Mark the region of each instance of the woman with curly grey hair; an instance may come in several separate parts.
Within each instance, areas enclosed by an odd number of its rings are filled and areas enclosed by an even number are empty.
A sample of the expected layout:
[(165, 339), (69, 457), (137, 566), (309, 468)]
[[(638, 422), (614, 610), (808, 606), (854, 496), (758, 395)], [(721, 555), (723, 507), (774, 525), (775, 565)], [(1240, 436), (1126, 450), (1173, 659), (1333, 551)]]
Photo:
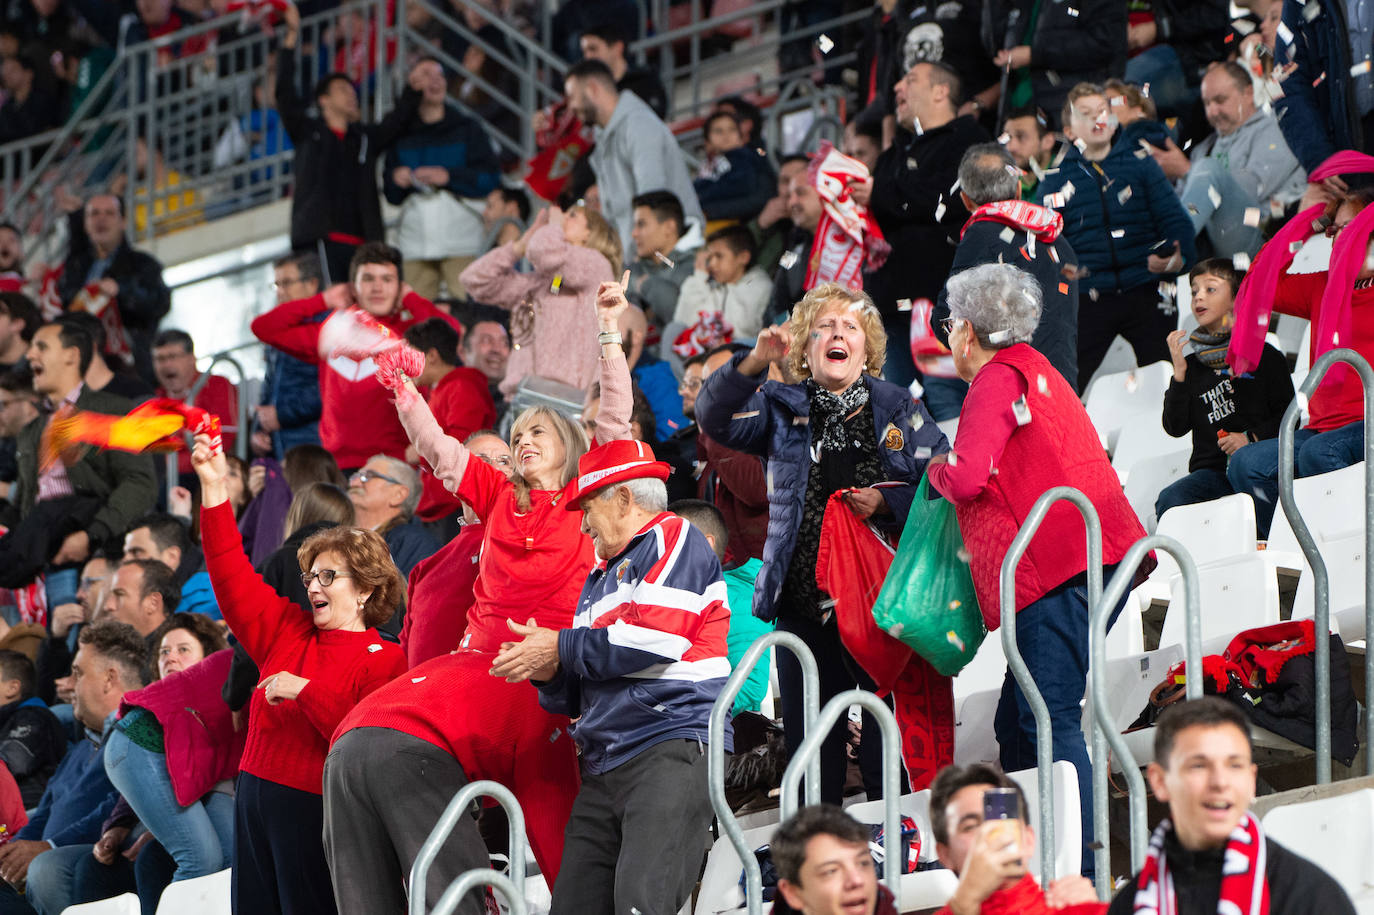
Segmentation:
[[(709, 376), (697, 398), (696, 415), (703, 430), (717, 443), (766, 458), (769, 506), (768, 533), (754, 595), (754, 615), (800, 637), (811, 649), (819, 665), (822, 703), (847, 688), (873, 685), (841, 643), (831, 597), (818, 586), (816, 569), (824, 512), (832, 494), (843, 490), (848, 508), (894, 538), (902, 531), (915, 490), (931, 454), (946, 451), (949, 444), (927, 412), (904, 388), (877, 378), (885, 359), (886, 338), (878, 311), (866, 294), (830, 282), (811, 289), (793, 309), (788, 325), (763, 329), (752, 352), (741, 353)], [(785, 650), (776, 655), (787, 747), (793, 753), (803, 737), (802, 678), (797, 660)], [(822, 801), (838, 804), (842, 800), (847, 725), (841, 720), (829, 734), (821, 750)], [(879, 797), (881, 768), (875, 740), (862, 743), (860, 764), (870, 799)], [(798, 383), (766, 381), (768, 370), (775, 365)], [(924, 773), (912, 773), (913, 787), (920, 788)], [(952, 755), (952, 719), (947, 746)]]
[[(983, 618), (990, 631), (1000, 626), (999, 573), (1011, 543), (1037, 499), (1052, 486), (1074, 486), (1089, 498), (1101, 519), (1105, 578), (1144, 531), (1126, 498), (1081, 402), (1061, 374), (1028, 343), (1039, 321), (1042, 299), (1038, 284), (1031, 275), (1008, 264), (987, 264), (962, 272), (948, 280), (950, 349), (960, 376), (970, 384), (952, 452), (932, 458), (927, 471), (932, 485), (955, 505)], [(1080, 514), (1070, 503), (1058, 502), (1048, 513), (1017, 567), (1014, 601), (1018, 646), (1048, 706), (1052, 724), (1053, 759), (1071, 761), (1078, 772), (1083, 828), (1083, 874), (1091, 877), (1092, 808), (1091, 769), (1080, 725), (1088, 659), (1088, 616), (1086, 536)], [(1028, 703), (1008, 671), (994, 722), (1004, 772), (1036, 767), (1036, 726)]]

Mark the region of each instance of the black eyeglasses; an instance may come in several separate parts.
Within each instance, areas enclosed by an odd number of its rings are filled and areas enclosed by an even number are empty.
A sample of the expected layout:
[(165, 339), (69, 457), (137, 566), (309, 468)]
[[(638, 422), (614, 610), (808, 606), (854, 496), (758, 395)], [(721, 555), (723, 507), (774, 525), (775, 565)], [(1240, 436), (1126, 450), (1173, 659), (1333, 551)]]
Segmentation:
[(361, 484), (365, 484), (372, 479), (380, 479), (396, 485), (403, 485), (396, 479), (376, 471), (368, 469), (363, 469), (354, 473), (350, 479), (355, 480)]
[(331, 569), (323, 569), (316, 572), (307, 572), (301, 574), (302, 583), (308, 588), (313, 580), (318, 578), (321, 585), (325, 587), (332, 585), (336, 578), (343, 578), (352, 577), (351, 575)]

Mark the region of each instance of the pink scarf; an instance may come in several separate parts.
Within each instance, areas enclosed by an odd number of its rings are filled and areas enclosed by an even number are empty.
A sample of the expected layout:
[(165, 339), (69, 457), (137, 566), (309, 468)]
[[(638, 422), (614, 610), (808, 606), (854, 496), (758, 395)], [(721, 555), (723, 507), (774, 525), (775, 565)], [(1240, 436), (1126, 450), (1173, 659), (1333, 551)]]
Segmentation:
[[(1258, 365), (1268, 328), (1278, 284), (1305, 240), (1325, 227), (1320, 221), (1324, 208), (1319, 204), (1301, 212), (1291, 220), (1259, 251), (1237, 294), (1234, 312), (1235, 324), (1226, 360), (1238, 375), (1252, 370)], [(1312, 344), (1313, 363), (1329, 350), (1351, 343), (1353, 284), (1364, 262), (1370, 236), (1374, 229), (1374, 207), (1366, 207), (1335, 239), (1324, 292), (1314, 317)], [(1346, 149), (1333, 155), (1309, 175), (1310, 184), (1341, 174), (1374, 173), (1374, 157)], [(1348, 367), (1337, 364), (1324, 377), (1322, 386), (1340, 384)]]

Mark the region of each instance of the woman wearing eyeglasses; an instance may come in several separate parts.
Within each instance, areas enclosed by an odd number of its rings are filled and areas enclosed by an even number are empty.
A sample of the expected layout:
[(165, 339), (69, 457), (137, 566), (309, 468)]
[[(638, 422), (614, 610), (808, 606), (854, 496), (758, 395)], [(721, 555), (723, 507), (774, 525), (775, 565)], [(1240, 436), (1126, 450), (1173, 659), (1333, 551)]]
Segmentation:
[(242, 912), (329, 913), (336, 911), (323, 845), (322, 773), (329, 742), (339, 722), (359, 700), (406, 669), (400, 647), (381, 639), (375, 627), (389, 618), (403, 595), (403, 584), (382, 538), (374, 532), (337, 526), (308, 537), (297, 554), (308, 599), (309, 615), (268, 586), (247, 560), (228, 500), (228, 467), (221, 449), (198, 435), (191, 460), (202, 487), (202, 539), (211, 581), (229, 627), (265, 676), (253, 696), (236, 797), (233, 860), (234, 908)]
[[(1029, 343), (1039, 323), (1043, 295), (1033, 276), (1008, 264), (985, 264), (957, 274), (946, 283), (950, 310), (949, 345), (959, 377), (970, 383), (952, 452), (933, 458), (927, 470), (931, 484), (955, 506), (982, 615), (990, 631), (1001, 625), (999, 575), (1007, 550), (1036, 501), (1052, 486), (1072, 486), (1089, 498), (1101, 521), (1104, 579), (1143, 532), (1079, 398), (1061, 374)], [(1082, 820), (1083, 874), (1092, 875), (1092, 813), (1091, 768), (1079, 722), (1088, 664), (1087, 554), (1083, 521), (1074, 506), (1060, 502), (1050, 510), (1016, 569), (1014, 605), (1020, 651), (1048, 706), (1052, 725), (1053, 759), (1070, 761), (1078, 771)], [(1008, 670), (993, 724), (1004, 772), (1036, 767), (1036, 726), (1030, 706)]]

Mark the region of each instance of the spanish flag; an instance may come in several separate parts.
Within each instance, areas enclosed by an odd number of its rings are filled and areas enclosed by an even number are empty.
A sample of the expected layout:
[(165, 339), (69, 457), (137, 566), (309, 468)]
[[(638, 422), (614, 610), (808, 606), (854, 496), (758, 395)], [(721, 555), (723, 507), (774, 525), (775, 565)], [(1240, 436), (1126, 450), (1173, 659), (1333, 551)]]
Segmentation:
[(185, 433), (207, 433), (218, 444), (220, 433), (220, 419), (206, 411), (169, 398), (158, 398), (141, 404), (124, 416), (78, 410), (66, 405), (54, 414), (42, 436), (39, 459), (40, 471), (45, 471), (59, 458), (68, 463), (75, 460), (78, 445), (137, 453), (152, 451), (175, 451), (186, 447)]

